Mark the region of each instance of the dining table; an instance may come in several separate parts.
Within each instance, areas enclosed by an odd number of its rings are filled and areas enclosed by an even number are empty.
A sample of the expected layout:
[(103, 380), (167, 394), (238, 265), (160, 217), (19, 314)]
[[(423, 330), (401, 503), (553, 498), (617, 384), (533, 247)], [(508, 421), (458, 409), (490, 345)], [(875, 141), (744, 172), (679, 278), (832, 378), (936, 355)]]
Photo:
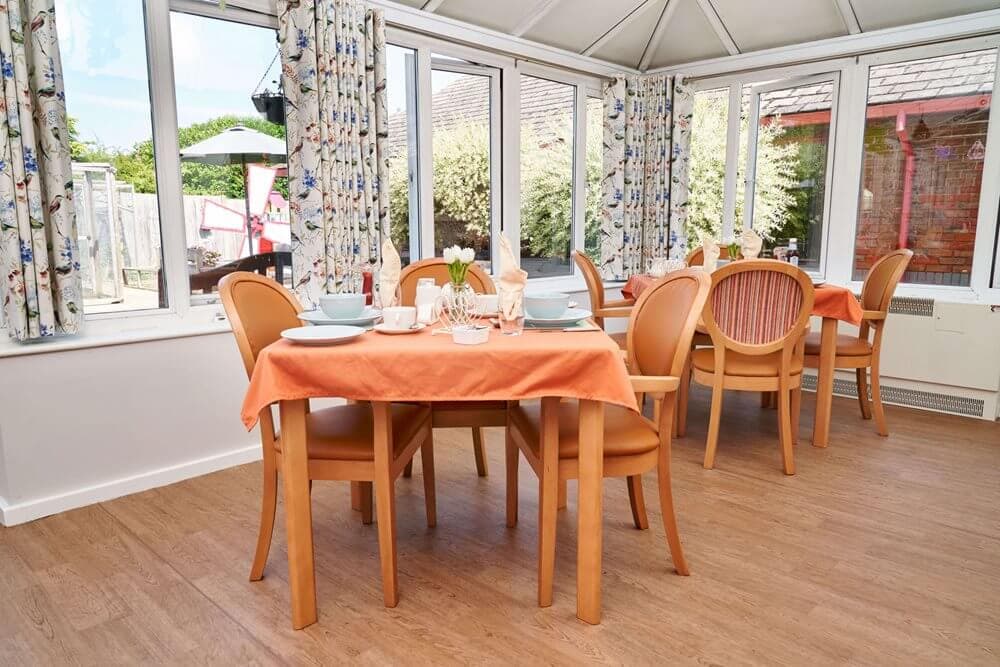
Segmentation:
[(594, 625), (601, 619), (603, 431), (604, 402), (639, 410), (618, 345), (604, 331), (525, 330), (522, 335), (506, 336), (491, 326), (486, 344), (460, 345), (429, 327), (409, 335), (387, 335), (372, 330), (349, 342), (337, 345), (307, 346), (280, 339), (262, 350), (256, 362), (242, 408), (242, 419), (248, 430), (256, 424), (260, 411), (279, 405), (283, 484), (292, 624), (298, 630), (317, 621), (313, 536), (306, 444), (306, 417), (309, 399), (335, 397), (373, 404), (375, 456), (389, 456), (391, 434), (385, 425), (391, 402), (516, 401), (555, 397), (579, 400), (579, 451), (577, 577), (577, 617)]
[[(816, 280), (814, 284), (815, 297), (811, 315), (821, 318), (821, 344), (816, 392), (816, 410), (814, 422), (812, 444), (816, 447), (826, 447), (829, 443), (829, 437), (835, 370), (836, 346), (838, 323), (842, 321), (856, 326), (861, 324), (863, 313), (863, 309), (852, 291), (845, 287)], [(660, 279), (648, 274), (633, 274), (621, 289), (624, 298), (638, 298), (640, 294)]]

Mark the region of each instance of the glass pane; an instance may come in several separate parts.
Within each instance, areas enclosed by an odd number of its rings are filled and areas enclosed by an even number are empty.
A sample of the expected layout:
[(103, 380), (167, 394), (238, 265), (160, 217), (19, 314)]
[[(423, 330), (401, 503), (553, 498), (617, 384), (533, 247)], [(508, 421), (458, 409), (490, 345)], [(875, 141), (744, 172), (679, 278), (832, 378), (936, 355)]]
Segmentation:
[(700, 244), (700, 234), (705, 231), (720, 239), (723, 223), (723, 201), (726, 167), (729, 88), (695, 92), (694, 99), (690, 146), (688, 216), (686, 227), (689, 248)]
[(432, 73), (432, 91), (433, 167), (435, 255), (440, 256), (444, 248), (454, 245), (474, 248), (478, 264), (490, 271), (491, 254), (492, 209), (491, 205), (490, 130), (491, 101), (489, 76), (434, 69)]
[[(185, 232), (191, 293), (208, 294), (217, 291), (219, 280), (227, 273), (238, 270), (257, 271), (291, 286), (289, 206), (285, 163), (284, 99), (279, 87), (280, 71), (275, 30), (175, 12), (171, 13), (171, 25), (182, 176)], [(220, 138), (226, 132), (222, 150), (210, 145), (209, 152), (189, 150), (196, 144)], [(211, 76), (206, 76), (206, 63), (210, 63)]]
[(391, 238), (399, 253), (404, 266), (419, 258), (419, 205), (417, 179), (416, 64), (416, 55), (414, 50), (389, 44), (387, 51), (387, 86), (389, 134), (389, 180), (390, 196), (389, 207)]
[(166, 296), (161, 289), (161, 238), (152, 142), (152, 128), (142, 0), (108, 0), (98, 3), (56, 0), (55, 7), (59, 22), (59, 40), (67, 104), (85, 312), (93, 313), (166, 307)]
[(799, 266), (806, 270), (819, 271), (826, 198), (827, 170), (833, 94), (833, 82), (819, 83), (770, 91), (761, 94), (757, 134), (752, 227), (765, 239), (765, 249), (772, 250), (778, 246), (787, 246), (790, 239), (795, 239), (800, 257)]
[(586, 155), (586, 179), (587, 183), (585, 235), (585, 252), (599, 266), (600, 258), (601, 190), (603, 166), (603, 100), (599, 98), (587, 98)]
[(521, 267), (532, 277), (573, 274), (570, 256), (573, 237), (573, 174), (575, 86), (522, 75), (520, 75), (521, 99), (520, 129), (521, 153), (520, 175), (521, 181)]
[(968, 285), (971, 272), (997, 49), (981, 51), (872, 67), (870, 72), (864, 141), (862, 184), (854, 259), (853, 279), (862, 280), (873, 263), (881, 256), (898, 248), (908, 248), (915, 252), (903, 282), (940, 285)]

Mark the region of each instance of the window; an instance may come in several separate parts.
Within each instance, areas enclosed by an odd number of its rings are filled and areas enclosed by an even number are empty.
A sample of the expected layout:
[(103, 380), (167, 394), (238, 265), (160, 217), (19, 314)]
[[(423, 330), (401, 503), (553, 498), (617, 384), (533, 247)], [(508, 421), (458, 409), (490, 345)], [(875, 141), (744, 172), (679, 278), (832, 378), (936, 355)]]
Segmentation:
[(700, 233), (707, 232), (720, 239), (723, 233), (724, 207), (724, 196), (726, 172), (729, 95), (729, 88), (723, 88), (694, 92), (690, 146), (688, 216), (686, 227), (689, 248), (700, 245)]
[(915, 254), (902, 281), (919, 284), (965, 286), (970, 284), (987, 140), (987, 130), (997, 56), (996, 48), (870, 67), (869, 74), (860, 201), (853, 262), (853, 278), (861, 281), (877, 258), (898, 248), (910, 248)]
[(819, 272), (825, 221), (827, 214), (833, 119), (837, 82), (837, 76), (822, 76), (761, 86), (751, 90), (748, 132), (746, 193), (744, 203), (744, 220), (765, 239), (765, 249), (772, 250), (795, 238), (800, 255), (800, 268)]
[(152, 137), (152, 128), (143, 7), (141, 0), (108, 0), (98, 3), (82, 3), (69, 0), (56, 0), (56, 13), (59, 18), (59, 41), (66, 94), (85, 312), (89, 314), (165, 307), (167, 294), (163, 288), (160, 225)]
[[(187, 264), (191, 293), (208, 295), (216, 291), (222, 275), (235, 269), (261, 272), (291, 286), (289, 209), (285, 161), (284, 100), (279, 88), (280, 68), (275, 30), (267, 28), (174, 12), (170, 13), (184, 207), (184, 225), (187, 248)], [(211, 63), (212, 76), (205, 76), (206, 63)]]
[(418, 165), (416, 98), (416, 55), (413, 49), (388, 44), (387, 53), (387, 86), (389, 137), (389, 177), (390, 199), (389, 207), (391, 238), (399, 253), (404, 266), (419, 258), (419, 189), (417, 183)]
[(573, 274), (570, 258), (573, 242), (574, 151), (576, 88), (572, 85), (520, 74), (520, 106), (521, 268), (527, 271), (529, 278)]
[(435, 255), (440, 256), (444, 248), (454, 245), (474, 248), (478, 263), (489, 271), (492, 264), (493, 234), (499, 231), (499, 165), (499, 131), (499, 73), (496, 69), (472, 64), (454, 59), (435, 56), (431, 75), (432, 97), (434, 238)]
[(588, 97), (586, 108), (586, 164), (585, 168), (586, 178), (585, 248), (586, 254), (597, 264), (600, 260), (600, 237), (602, 198), (603, 150), (603, 102), (602, 98)]

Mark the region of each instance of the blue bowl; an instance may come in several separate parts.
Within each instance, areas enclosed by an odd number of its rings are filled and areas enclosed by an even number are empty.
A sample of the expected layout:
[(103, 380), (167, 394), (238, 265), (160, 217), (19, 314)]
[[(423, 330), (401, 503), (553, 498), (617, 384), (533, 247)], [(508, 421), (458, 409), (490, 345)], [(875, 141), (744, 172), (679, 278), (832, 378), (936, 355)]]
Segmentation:
[(550, 292), (526, 294), (524, 298), (524, 308), (527, 317), (539, 319), (555, 319), (560, 317), (567, 311), (569, 303), (569, 295), (564, 293)]

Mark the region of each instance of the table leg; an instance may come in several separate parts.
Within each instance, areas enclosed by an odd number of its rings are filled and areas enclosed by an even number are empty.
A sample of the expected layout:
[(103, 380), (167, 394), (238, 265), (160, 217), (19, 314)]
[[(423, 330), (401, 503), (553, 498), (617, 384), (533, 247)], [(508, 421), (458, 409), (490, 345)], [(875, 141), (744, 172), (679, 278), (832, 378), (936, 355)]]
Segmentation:
[(835, 367), (837, 323), (835, 318), (824, 318), (822, 319), (821, 344), (816, 394), (816, 408), (813, 435), (813, 447), (824, 447), (828, 445)]
[(280, 412), (282, 455), (282, 484), (284, 491), (285, 519), (287, 530), (287, 544), (293, 628), (298, 630), (315, 623), (317, 615), (311, 507), (306, 439), (306, 400), (280, 401)]
[(603, 404), (597, 401), (581, 400), (579, 404), (579, 447), (577, 591), (577, 617), (590, 624), (600, 624), (601, 612), (602, 510), (603, 472)]

